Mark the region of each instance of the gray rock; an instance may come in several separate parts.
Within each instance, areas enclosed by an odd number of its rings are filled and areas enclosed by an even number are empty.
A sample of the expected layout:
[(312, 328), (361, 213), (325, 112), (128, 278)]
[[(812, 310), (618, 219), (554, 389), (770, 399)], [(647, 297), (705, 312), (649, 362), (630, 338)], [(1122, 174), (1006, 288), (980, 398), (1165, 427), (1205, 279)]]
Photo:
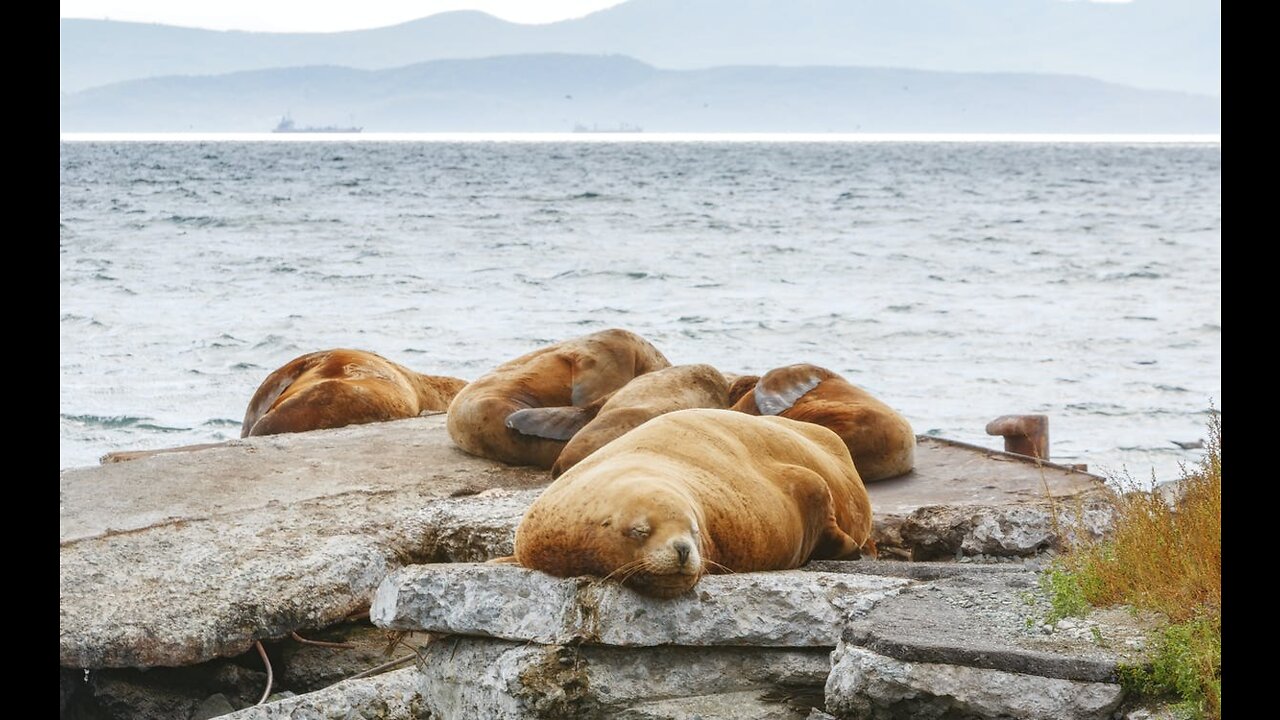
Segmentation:
[(886, 720), (908, 717), (929, 720), (936, 718), (961, 718), (1043, 720), (1108, 720), (1123, 698), (1123, 690), (1116, 684), (1083, 682), (965, 666), (904, 661), (883, 656), (866, 649), (842, 643), (833, 654), (833, 668), (826, 685), (826, 711), (840, 718)]
[(193, 720), (208, 720), (234, 712), (235, 708), (227, 697), (221, 693), (217, 693), (208, 697), (198, 705), (190, 719)]
[(417, 668), (410, 667), (369, 678), (348, 680), (321, 690), (270, 703), (246, 708), (226, 716), (224, 720), (363, 720), (373, 718), (381, 720), (428, 720), (431, 716), (426, 710), (419, 691), (421, 679)]
[(666, 699), (640, 704), (622, 711), (614, 716), (618, 720), (808, 720), (812, 708), (803, 703), (815, 700), (821, 704), (822, 698), (820, 693), (809, 698), (794, 698), (783, 692), (767, 693), (748, 691)]
[(878, 601), (899, 591), (912, 581), (891, 577), (793, 570), (706, 576), (688, 593), (673, 599), (650, 599), (615, 583), (586, 578), (562, 579), (512, 565), (479, 564), (414, 565), (393, 573), (380, 585), (370, 613), (374, 624), (387, 628), (486, 636), (551, 644), (582, 642), (622, 646), (683, 645), (687, 646), (746, 645), (765, 647), (834, 647), (844, 621), (864, 614)]
[[(549, 480), (545, 472), (508, 467), (461, 453), (448, 439), (442, 415), (305, 433), (249, 438), (190, 452), (166, 453), (95, 467), (60, 472), (60, 666), (78, 668), (133, 667), (194, 664), (247, 651), (257, 639), (282, 637), (294, 629), (324, 627), (366, 607), (385, 574), (407, 563), (482, 560), (508, 553), (519, 517)], [(923, 437), (917, 442), (916, 469), (905, 477), (873, 483), (868, 489), (875, 513), (876, 539), (885, 555), (921, 559), (964, 554), (1012, 555), (1059, 542), (1046, 496), (1065, 512), (1075, 504), (1101, 524), (1106, 512), (1089, 510), (1106, 492), (1098, 477), (973, 446)]]
[(891, 553), (897, 548), (907, 558), (915, 560), (935, 560), (960, 555), (962, 560), (970, 556), (985, 555), (997, 558), (1033, 556), (1045, 551), (1061, 549), (1078, 540), (1103, 538), (1114, 524), (1114, 506), (1108, 495), (1092, 493), (1076, 500), (1079, 504), (1068, 512), (1065, 506), (1053, 502), (1026, 500), (1016, 504), (993, 506), (953, 505), (920, 508), (900, 520), (895, 529), (895, 544), (887, 546)]
[(420, 687), (427, 709), (439, 720), (482, 718), (495, 720), (543, 718), (614, 718), (626, 710), (642, 712), (655, 701), (743, 692), (820, 694), (830, 667), (828, 651), (755, 648), (691, 648), (687, 647), (621, 648), (587, 645), (576, 646), (546, 645), (477, 638), (450, 637), (427, 646)]
[[(97, 467), (68, 470), (60, 475), (60, 664), (65, 667), (94, 668), (193, 664), (246, 651), (256, 639), (282, 636), (295, 629), (325, 626), (367, 606), (377, 585), (390, 570), (406, 562), (485, 557), (495, 521), (506, 534), (548, 479), (545, 473), (506, 467), (460, 453), (447, 439), (440, 416), (322, 431), (249, 439), (228, 447), (163, 455)], [(528, 487), (471, 494), (484, 487)], [(467, 505), (484, 508), (471, 517)]]
[(1064, 466), (973, 445), (926, 436), (917, 436), (916, 469), (903, 477), (867, 484), (874, 514), (876, 541), (883, 556), (917, 560), (935, 560), (982, 554), (1000, 556), (1028, 555), (1047, 547), (1061, 547), (1075, 537), (1069, 527), (1078, 517), (1089, 536), (1110, 531), (1112, 494), (1100, 477)]
[(932, 580), (948, 577), (964, 577), (1002, 573), (1024, 573), (1028, 569), (1017, 565), (996, 564), (958, 564), (953, 562), (907, 561), (882, 559), (872, 560), (864, 558), (860, 560), (846, 561), (821, 560), (808, 563), (800, 569), (806, 571), (838, 573), (852, 573), (870, 575), (881, 575), (919, 580)]
[[(1119, 662), (1140, 662), (1141, 656), (1126, 646), (1099, 647), (1093, 640), (1054, 634), (1047, 636), (1033, 630), (1039, 621), (1039, 607), (1026, 601), (1038, 596), (1037, 575), (1027, 572), (948, 577), (912, 587), (873, 607), (867, 614), (850, 622), (842, 633), (845, 641), (904, 662), (959, 665), (1077, 681), (1114, 683)], [(1118, 637), (1141, 634), (1144, 621), (1126, 618), (1124, 612), (1095, 613), (1094, 622), (1104, 622), (1104, 631)]]

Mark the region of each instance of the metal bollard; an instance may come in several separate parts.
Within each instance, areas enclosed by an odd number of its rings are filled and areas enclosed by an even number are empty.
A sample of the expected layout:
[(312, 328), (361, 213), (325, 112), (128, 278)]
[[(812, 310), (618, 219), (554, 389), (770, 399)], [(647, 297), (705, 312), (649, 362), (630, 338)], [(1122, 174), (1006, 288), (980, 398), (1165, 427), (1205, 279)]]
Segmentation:
[(1047, 460), (1049, 455), (1048, 415), (1003, 415), (989, 422), (986, 426), (986, 432), (990, 435), (999, 435), (1005, 438), (1005, 451)]

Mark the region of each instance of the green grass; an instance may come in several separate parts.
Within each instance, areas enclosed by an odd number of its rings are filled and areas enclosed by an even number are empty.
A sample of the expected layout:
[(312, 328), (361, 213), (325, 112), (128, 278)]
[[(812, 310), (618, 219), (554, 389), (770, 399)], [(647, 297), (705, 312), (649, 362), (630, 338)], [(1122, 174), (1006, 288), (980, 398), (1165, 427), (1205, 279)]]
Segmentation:
[[(1150, 666), (1125, 668), (1121, 678), (1127, 688), (1143, 695), (1180, 698), (1182, 706), (1194, 716), (1214, 720), (1221, 718), (1221, 418), (1217, 412), (1211, 414), (1206, 454), (1198, 466), (1183, 469), (1182, 494), (1174, 509), (1156, 494), (1130, 491), (1118, 498), (1115, 531), (1107, 541), (1081, 544), (1062, 557), (1042, 576), (1041, 584), (1051, 601), (1050, 621), (1085, 614), (1090, 606), (1126, 604), (1134, 608), (1159, 612), (1167, 621), (1150, 639)], [(1120, 484), (1136, 491), (1131, 480)]]

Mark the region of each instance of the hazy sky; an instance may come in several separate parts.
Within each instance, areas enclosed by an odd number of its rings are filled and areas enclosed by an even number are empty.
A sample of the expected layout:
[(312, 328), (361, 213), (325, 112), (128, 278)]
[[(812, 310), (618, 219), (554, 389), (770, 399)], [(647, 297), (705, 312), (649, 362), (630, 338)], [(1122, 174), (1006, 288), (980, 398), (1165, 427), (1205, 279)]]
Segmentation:
[(327, 2), (323, 0), (221, 0), (214, 2), (197, 2), (166, 0), (60, 0), (60, 17), (122, 20), (158, 23), (194, 27), (261, 31), (324, 32), (380, 27), (399, 23), (446, 11), (465, 9), (480, 10), (507, 20), (524, 23), (544, 23), (576, 17), (619, 4), (623, 0), (359, 0), (352, 2)]

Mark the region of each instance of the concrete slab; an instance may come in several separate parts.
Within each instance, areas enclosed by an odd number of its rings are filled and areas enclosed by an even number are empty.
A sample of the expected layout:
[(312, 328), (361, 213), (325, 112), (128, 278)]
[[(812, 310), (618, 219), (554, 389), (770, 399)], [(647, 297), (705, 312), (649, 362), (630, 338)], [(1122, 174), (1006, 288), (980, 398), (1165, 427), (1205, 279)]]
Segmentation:
[(391, 574), (378, 589), (370, 614), (374, 624), (385, 628), (493, 637), (550, 644), (581, 642), (618, 646), (680, 645), (685, 646), (834, 647), (845, 622), (864, 614), (877, 602), (900, 591), (911, 582), (905, 579), (865, 575), (792, 571), (744, 573), (703, 577), (691, 592), (669, 600), (644, 597), (616, 583), (586, 578), (563, 579), (511, 565), (469, 564), (437, 564), (406, 567)]

